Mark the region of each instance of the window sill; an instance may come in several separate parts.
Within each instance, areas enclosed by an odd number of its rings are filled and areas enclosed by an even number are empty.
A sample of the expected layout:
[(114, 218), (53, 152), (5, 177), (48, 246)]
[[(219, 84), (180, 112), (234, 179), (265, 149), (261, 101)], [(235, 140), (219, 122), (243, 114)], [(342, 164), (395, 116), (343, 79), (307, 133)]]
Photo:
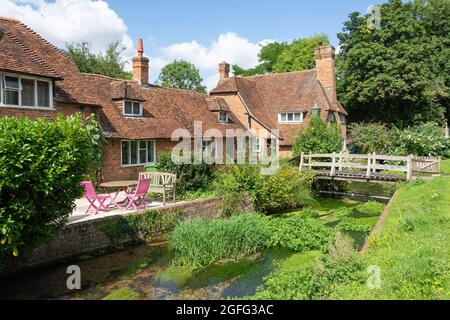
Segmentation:
[(125, 165), (121, 165), (122, 168), (128, 168), (143, 167), (147, 165), (156, 164), (156, 162), (153, 162), (149, 163), (141, 164)]
[(139, 119), (141, 120), (146, 118), (143, 116), (135, 116), (125, 115), (123, 116), (127, 119), (139, 120)]
[(25, 110), (34, 110), (51, 111), (56, 111), (56, 109), (52, 107), (34, 107), (11, 105), (0, 104), (0, 108), (11, 108)]
[(285, 125), (294, 124), (301, 124), (305, 122), (302, 121), (294, 121), (290, 122), (279, 122), (277, 123)]

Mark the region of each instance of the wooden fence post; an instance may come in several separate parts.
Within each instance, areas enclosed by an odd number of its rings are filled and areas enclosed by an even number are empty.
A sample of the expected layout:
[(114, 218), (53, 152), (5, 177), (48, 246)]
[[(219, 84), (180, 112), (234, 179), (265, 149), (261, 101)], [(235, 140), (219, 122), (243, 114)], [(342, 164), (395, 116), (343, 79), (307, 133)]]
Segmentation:
[(411, 155), (409, 155), (407, 159), (407, 181), (411, 181), (413, 176), (413, 156)]
[(331, 174), (331, 176), (335, 176), (336, 170), (336, 152), (334, 152), (332, 158)]
[(366, 173), (367, 178), (370, 178), (371, 174), (371, 167), (372, 157), (370, 153), (366, 156), (368, 157), (368, 161), (366, 162), (368, 162), (367, 167), (368, 165), (367, 170), (367, 175)]
[(303, 171), (304, 157), (304, 152), (302, 152), (301, 154), (300, 169), (299, 167), (301, 173)]
[(375, 173), (376, 173), (377, 158), (376, 158), (377, 156), (375, 152), (373, 153), (372, 164), (372, 172)]

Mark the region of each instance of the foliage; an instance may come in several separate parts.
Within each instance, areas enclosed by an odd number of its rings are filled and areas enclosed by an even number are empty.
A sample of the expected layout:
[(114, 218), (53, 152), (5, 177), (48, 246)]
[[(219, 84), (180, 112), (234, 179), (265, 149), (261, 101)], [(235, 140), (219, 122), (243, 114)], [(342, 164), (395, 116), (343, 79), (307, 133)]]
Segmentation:
[(273, 66), (277, 63), (279, 56), (290, 46), (285, 42), (273, 42), (261, 47), (258, 57), (260, 64), (253, 68), (247, 69), (242, 68), (237, 65), (233, 65), (233, 74), (236, 76), (254, 76), (252, 75), (271, 73), (273, 72)]
[(310, 192), (314, 179), (313, 175), (299, 172), (297, 168), (286, 165), (282, 165), (277, 173), (273, 175), (260, 175), (261, 166), (257, 165), (252, 165), (246, 164), (242, 165), (232, 166), (229, 170), (219, 175), (218, 179), (215, 183), (217, 193), (222, 199), (222, 215), (227, 216), (234, 214), (237, 207), (242, 207), (241, 203), (245, 200), (244, 194), (248, 195), (256, 211), (268, 214), (276, 212), (285, 209), (303, 206), (311, 200)]
[(203, 80), (200, 75), (199, 70), (192, 64), (186, 61), (182, 60), (176, 60), (171, 63), (163, 67), (159, 76), (158, 84), (164, 87), (167, 87), (194, 91), (202, 93), (206, 93), (206, 87), (201, 84)]
[(343, 145), (343, 140), (340, 128), (335, 123), (328, 123), (318, 118), (312, 118), (308, 127), (301, 129), (300, 133), (295, 142), (293, 148), (294, 155), (298, 155), (303, 152), (308, 153), (308, 152), (319, 153), (326, 153), (341, 152)]
[(326, 250), (327, 247), (334, 233), (332, 229), (325, 226), (316, 220), (311, 218), (305, 218), (301, 216), (293, 216), (295, 217), (283, 218), (277, 218), (269, 220), (269, 246), (287, 248), (295, 251), (302, 252), (313, 250)]
[(360, 204), (353, 208), (353, 210), (351, 216), (354, 217), (379, 217), (382, 213), (385, 207), (385, 205), (381, 203), (374, 201), (370, 201)]
[(290, 269), (288, 273), (281, 270), (270, 275), (264, 279), (264, 285), (258, 289), (256, 295), (248, 298), (262, 300), (302, 300), (325, 299), (329, 297), (336, 285), (353, 281), (361, 282), (362, 276), (361, 272), (363, 265), (360, 258), (354, 249), (350, 240), (342, 235), (338, 234), (336, 238), (335, 244), (330, 247), (329, 255), (316, 265), (301, 265), (295, 270)]
[(308, 38), (296, 40), (291, 44), (282, 52), (273, 68), (274, 73), (288, 72), (306, 70), (315, 68), (315, 64), (314, 51), (322, 44), (329, 44), (328, 36), (321, 34)]
[(321, 34), (307, 38), (299, 39), (295, 40), (291, 43), (283, 42), (276, 42), (270, 43), (262, 47), (258, 56), (260, 64), (253, 68), (247, 69), (243, 69), (237, 65), (233, 65), (233, 73), (237, 76), (251, 76), (260, 74), (289, 72), (296, 71), (300, 71), (315, 68), (314, 50), (321, 44), (329, 44), (328, 36)]
[(338, 285), (331, 298), (348, 299), (380, 299), (397, 300), (450, 299), (450, 252), (448, 246), (450, 239), (450, 219), (448, 207), (450, 200), (450, 195), (447, 191), (450, 187), (450, 178), (440, 177), (429, 181), (411, 183), (401, 188), (397, 197), (391, 205), (389, 214), (380, 230), (369, 240), (369, 249), (364, 259), (365, 266), (376, 265), (382, 269), (382, 287), (377, 290), (370, 290), (365, 283), (354, 282)]
[(380, 123), (371, 123), (367, 124), (361, 123), (355, 123), (350, 126), (351, 135), (353, 140), (353, 145), (357, 148), (357, 152), (364, 153), (370, 153), (398, 155), (406, 156), (411, 154), (419, 156), (426, 156), (430, 155), (437, 156), (450, 157), (450, 140), (445, 137), (441, 127), (433, 123), (425, 123), (412, 127), (401, 129), (394, 127), (390, 129), (386, 126)]
[(189, 267), (193, 269), (204, 267), (225, 259), (234, 259), (247, 257), (258, 252), (266, 246), (267, 238), (267, 226), (264, 217), (257, 214), (244, 214), (231, 217), (232, 218), (225, 220), (215, 220), (197, 219), (189, 221), (178, 226), (171, 235), (171, 244), (175, 252), (175, 260), (176, 264)]
[(54, 121), (48, 121), (41, 119), (34, 121), (27, 118), (12, 118), (6, 117), (0, 118), (0, 261), (7, 256), (16, 256), (25, 254), (38, 245), (49, 241), (65, 224), (74, 207), (74, 200), (82, 195), (80, 184), (83, 176), (87, 174), (92, 163), (97, 160), (98, 145), (94, 136), (96, 131), (83, 126), (83, 120), (78, 115), (68, 118), (59, 117)]
[(162, 213), (155, 210), (150, 210), (140, 214), (132, 214), (118, 217), (107, 221), (103, 224), (99, 226), (99, 230), (103, 232), (110, 240), (114, 247), (121, 248), (124, 240), (128, 238), (135, 241), (142, 238), (149, 242), (156, 240), (161, 240), (166, 239), (170, 233), (181, 221), (180, 212), (176, 210)]
[(374, 227), (376, 222), (379, 219), (376, 217), (344, 217), (340, 222), (338, 225), (338, 230), (343, 231), (354, 231), (359, 232), (370, 233)]
[(79, 72), (97, 74), (107, 76), (114, 78), (131, 80), (133, 73), (125, 71), (125, 63), (122, 56), (125, 49), (120, 47), (119, 42), (115, 41), (108, 45), (105, 53), (100, 53), (98, 54), (92, 53), (90, 44), (86, 42), (74, 43), (66, 44), (67, 53), (75, 63), (80, 71)]
[[(173, 162), (170, 153), (162, 153), (159, 158), (159, 164), (158, 169), (162, 172), (172, 173), (177, 175), (177, 192), (182, 194), (190, 191), (194, 192), (199, 190), (206, 191), (214, 178), (214, 167), (204, 162), (198, 164), (193, 161), (189, 164), (177, 164)], [(194, 160), (195, 155), (192, 155), (192, 160)]]
[(441, 163), (441, 174), (444, 175), (450, 175), (450, 159), (446, 160), (442, 160)]
[(395, 123), (403, 126), (432, 121), (442, 125), (445, 115), (450, 113), (450, 92), (449, 88), (450, 78), (450, 30), (449, 26), (450, 4), (449, 0), (413, 1), (390, 0), (381, 5), (381, 28), (368, 29), (369, 15), (363, 16), (357, 12), (351, 13), (342, 33), (338, 35), (340, 42), (340, 52), (337, 58), (338, 98), (349, 112), (351, 121), (379, 121), (383, 123)]

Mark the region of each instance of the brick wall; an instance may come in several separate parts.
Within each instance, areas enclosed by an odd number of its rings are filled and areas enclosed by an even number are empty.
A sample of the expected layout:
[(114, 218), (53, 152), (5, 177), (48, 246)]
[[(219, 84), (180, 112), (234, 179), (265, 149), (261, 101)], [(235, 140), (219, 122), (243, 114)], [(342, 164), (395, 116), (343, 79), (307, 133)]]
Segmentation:
[[(50, 244), (37, 248), (28, 259), (26, 262), (22, 263), (20, 267), (8, 268), (17, 271), (29, 267), (40, 265), (72, 257), (102, 249), (109, 248), (111, 244), (109, 239), (104, 233), (99, 230), (99, 227), (107, 222), (118, 218), (118, 216), (113, 216), (84, 222), (74, 223), (67, 225), (58, 238)], [(174, 210), (180, 210), (182, 218), (185, 220), (195, 218), (204, 218), (213, 219), (219, 217), (220, 201), (219, 197), (208, 199), (186, 202), (155, 209), (162, 213)], [(252, 211), (250, 207), (247, 211)]]
[(48, 110), (20, 108), (6, 107), (0, 107), (0, 117), (6, 116), (15, 117), (21, 117), (25, 116), (33, 119), (42, 118), (50, 120), (54, 120), (58, 115), (63, 115), (68, 116), (76, 113), (80, 113), (86, 117), (95, 112), (96, 108), (87, 107), (83, 107), (78, 105), (72, 104), (63, 104), (56, 102), (54, 104), (54, 110)]

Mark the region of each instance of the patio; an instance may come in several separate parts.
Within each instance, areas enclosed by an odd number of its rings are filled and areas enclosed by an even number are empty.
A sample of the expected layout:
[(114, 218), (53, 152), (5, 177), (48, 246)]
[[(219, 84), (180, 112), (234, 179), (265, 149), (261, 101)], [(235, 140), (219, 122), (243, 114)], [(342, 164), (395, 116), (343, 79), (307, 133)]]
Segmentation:
[[(89, 207), (89, 201), (84, 197), (75, 201), (76, 207), (73, 212), (69, 218), (68, 225), (75, 223), (89, 221), (103, 218), (112, 216), (116, 216), (129, 214), (138, 211), (134, 210), (126, 210), (123, 208), (118, 209), (112, 206), (109, 208), (109, 212), (100, 211), (98, 214), (95, 214), (95, 210), (86, 213), (87, 208)], [(162, 200), (147, 199), (148, 206), (147, 210), (163, 207), (163, 203)], [(184, 203), (186, 201), (167, 201), (166, 206), (174, 204)], [(118, 201), (125, 199), (125, 192), (120, 192), (117, 198)], [(115, 196), (115, 193), (110, 193), (111, 198)], [(140, 209), (141, 212), (145, 209)]]

